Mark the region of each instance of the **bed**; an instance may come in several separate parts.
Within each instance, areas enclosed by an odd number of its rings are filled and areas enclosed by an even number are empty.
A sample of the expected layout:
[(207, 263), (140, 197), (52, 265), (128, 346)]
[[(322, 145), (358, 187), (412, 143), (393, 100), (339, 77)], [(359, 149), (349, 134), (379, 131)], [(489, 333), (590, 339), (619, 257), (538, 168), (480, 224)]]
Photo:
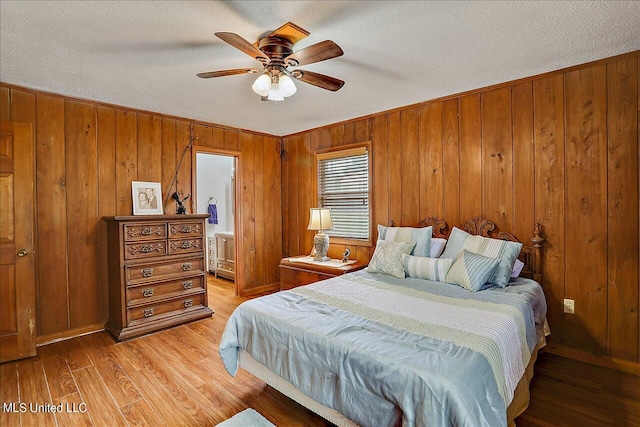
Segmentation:
[[(514, 235), (497, 231), (496, 225), (479, 217), (466, 221), (461, 229), (452, 229), (440, 218), (427, 218), (411, 229), (403, 227), (411, 236), (403, 245), (412, 249), (401, 256), (406, 270), (411, 270), (410, 261), (442, 263), (418, 252), (414, 240), (421, 241), (427, 232), (430, 238), (450, 238), (444, 251), (459, 254), (451, 260), (450, 272), (465, 255), (471, 260), (500, 259), (468, 253), (476, 240), (518, 247), (517, 257), (526, 264), (519, 278), (509, 280), (508, 286), (485, 285), (474, 291), (439, 280), (428, 280), (418, 274), (380, 274), (375, 267), (379, 248), (404, 246), (395, 239), (379, 241), (368, 271), (357, 272), (251, 300), (240, 305), (230, 317), (222, 337), (219, 350), (226, 369), (232, 376), (241, 367), (338, 426), (513, 425), (516, 417), (526, 409), (529, 401), (529, 385), (538, 351), (549, 332), (546, 322), (546, 304), (541, 285), (541, 250), (543, 241), (537, 224), (530, 245), (521, 245)], [(379, 228), (379, 233), (395, 233), (400, 227)]]

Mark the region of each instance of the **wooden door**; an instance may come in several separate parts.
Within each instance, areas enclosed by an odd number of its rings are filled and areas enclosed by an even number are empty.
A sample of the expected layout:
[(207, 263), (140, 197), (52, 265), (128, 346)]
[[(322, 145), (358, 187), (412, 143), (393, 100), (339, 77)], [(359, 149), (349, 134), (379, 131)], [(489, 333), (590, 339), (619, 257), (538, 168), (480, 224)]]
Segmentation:
[(35, 341), (35, 286), (34, 253), (34, 153), (31, 124), (2, 121), (0, 133), (0, 362), (32, 356), (36, 354)]

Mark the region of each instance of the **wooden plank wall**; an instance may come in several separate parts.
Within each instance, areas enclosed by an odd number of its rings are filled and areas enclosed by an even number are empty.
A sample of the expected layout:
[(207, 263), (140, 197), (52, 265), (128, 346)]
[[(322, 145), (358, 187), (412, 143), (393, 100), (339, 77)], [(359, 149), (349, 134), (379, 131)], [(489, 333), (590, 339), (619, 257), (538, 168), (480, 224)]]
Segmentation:
[[(165, 197), (182, 153), (189, 140), (192, 121), (51, 94), (0, 84), (0, 119), (33, 123), (36, 147), (37, 255), (38, 337), (64, 336), (67, 332), (90, 330), (104, 324), (108, 317), (108, 290), (106, 278), (105, 232), (99, 218), (110, 215), (128, 215), (132, 213), (131, 184), (132, 180), (161, 182)], [(244, 293), (261, 286), (276, 285), (279, 281), (278, 265), (282, 255), (281, 204), (279, 138), (205, 123), (193, 123), (198, 145), (239, 151), (241, 156), (240, 168), (243, 220), (243, 240), (245, 253), (241, 255), (244, 277), (239, 289)], [(178, 177), (178, 188), (186, 194), (192, 192), (191, 151), (185, 155)], [(164, 208), (167, 213), (175, 211), (174, 202), (170, 201)]]
[[(524, 239), (530, 239), (535, 221), (541, 223), (546, 241), (544, 249), (544, 288), (548, 302), (551, 346), (636, 363), (640, 361), (639, 265), (638, 86), (638, 51), (622, 56), (425, 103), (284, 137), (289, 160), (283, 163), (284, 221), (283, 251), (288, 255), (305, 254), (311, 249), (312, 233), (306, 230), (309, 209), (314, 203), (314, 189), (309, 187), (314, 150), (371, 140), (373, 172), (372, 217), (374, 224), (387, 224), (392, 219), (399, 225), (414, 225), (423, 217), (438, 216), (459, 227), (466, 219), (480, 215), (495, 222), (500, 228)], [(575, 299), (575, 315), (563, 314), (563, 298)], [(358, 257), (368, 259), (374, 248), (362, 247), (356, 250)], [(331, 245), (330, 255), (337, 257), (345, 245)]]

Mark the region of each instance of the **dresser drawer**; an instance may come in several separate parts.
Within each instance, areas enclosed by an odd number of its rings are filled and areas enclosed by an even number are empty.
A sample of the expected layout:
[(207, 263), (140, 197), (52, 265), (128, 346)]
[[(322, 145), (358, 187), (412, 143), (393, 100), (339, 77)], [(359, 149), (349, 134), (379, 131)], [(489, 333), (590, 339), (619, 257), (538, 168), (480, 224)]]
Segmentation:
[(310, 284), (315, 282), (333, 277), (334, 276), (325, 275), (314, 272), (304, 271), (305, 270), (287, 269), (281, 267), (280, 271), (281, 287), (284, 290), (293, 288), (298, 286)]
[(133, 306), (159, 299), (174, 296), (178, 296), (182, 293), (195, 291), (200, 289), (204, 290), (204, 276), (194, 276), (196, 277), (185, 278), (174, 280), (145, 284), (141, 284), (127, 287), (126, 296), (127, 306)]
[(173, 239), (169, 241), (168, 253), (173, 255), (174, 254), (201, 252), (203, 251), (204, 240), (201, 236), (200, 238), (180, 239)]
[(154, 304), (150, 304), (127, 309), (128, 325), (131, 326), (145, 322), (156, 321), (169, 316), (177, 315), (183, 312), (195, 310), (202, 308), (204, 300), (204, 293), (201, 293), (178, 298), (160, 303)]
[(145, 264), (131, 265), (125, 267), (126, 282), (145, 280), (153, 280), (176, 274), (183, 275), (187, 272), (191, 272), (196, 273), (205, 271), (204, 261), (203, 257), (190, 258)]
[(280, 289), (285, 290), (327, 279), (360, 270), (366, 267), (366, 264), (359, 262), (353, 262), (343, 265), (335, 265), (335, 263), (328, 263), (324, 264), (318, 263), (311, 263), (303, 261), (308, 256), (283, 258), (280, 263)]
[(124, 240), (128, 242), (129, 241), (153, 240), (167, 238), (167, 227), (165, 223), (145, 223), (143, 224), (124, 224)]
[(194, 237), (203, 235), (203, 228), (201, 222), (182, 222), (178, 223), (169, 223), (169, 237), (171, 238)]
[(234, 262), (224, 261), (218, 260), (218, 265), (217, 263), (218, 268), (230, 271), (235, 271), (235, 264)]
[(165, 240), (160, 241), (154, 241), (130, 243), (125, 243), (125, 250), (124, 254), (126, 260), (155, 257), (165, 255), (167, 254), (167, 244)]

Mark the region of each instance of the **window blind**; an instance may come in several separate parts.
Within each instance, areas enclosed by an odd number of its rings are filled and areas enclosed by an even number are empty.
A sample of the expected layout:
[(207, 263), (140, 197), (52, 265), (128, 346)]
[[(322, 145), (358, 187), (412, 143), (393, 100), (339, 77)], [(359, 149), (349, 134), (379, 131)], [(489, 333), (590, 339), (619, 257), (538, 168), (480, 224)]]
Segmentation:
[(317, 155), (318, 202), (320, 207), (331, 209), (331, 213), (334, 229), (324, 231), (329, 235), (349, 238), (364, 239), (369, 239), (369, 164), (368, 153), (365, 147), (330, 152)]

